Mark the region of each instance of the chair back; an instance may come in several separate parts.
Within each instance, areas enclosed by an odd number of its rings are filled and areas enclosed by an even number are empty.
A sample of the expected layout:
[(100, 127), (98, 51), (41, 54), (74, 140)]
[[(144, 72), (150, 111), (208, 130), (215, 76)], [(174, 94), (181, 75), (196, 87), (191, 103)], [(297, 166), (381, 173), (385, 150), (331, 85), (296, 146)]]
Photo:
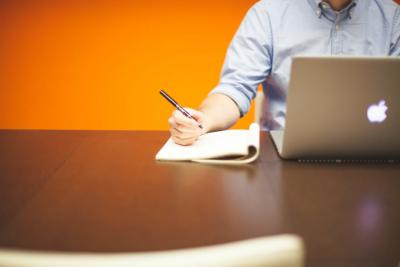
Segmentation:
[(0, 249), (0, 267), (129, 267), (221, 267), (242, 267), (246, 266), (257, 267), (302, 267), (304, 260), (304, 246), (302, 241), (299, 237), (291, 235), (282, 235), (283, 236), (257, 238), (243, 241), (205, 247), (158, 252), (130, 253), (111, 253), (107, 254), (101, 253), (55, 253), (34, 251), (14, 250)]

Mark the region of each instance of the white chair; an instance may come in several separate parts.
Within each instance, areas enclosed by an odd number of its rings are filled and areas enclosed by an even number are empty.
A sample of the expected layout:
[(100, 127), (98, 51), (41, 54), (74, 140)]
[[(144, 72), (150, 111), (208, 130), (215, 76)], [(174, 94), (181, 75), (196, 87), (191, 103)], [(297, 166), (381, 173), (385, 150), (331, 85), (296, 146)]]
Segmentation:
[(302, 241), (299, 237), (291, 235), (280, 235), (282, 236), (258, 238), (242, 241), (205, 247), (157, 252), (108, 254), (100, 253), (83, 254), (77, 253), (55, 253), (34, 251), (14, 250), (0, 249), (0, 267), (128, 267), (229, 267), (241, 267), (245, 266), (260, 267), (299, 267), (303, 266), (304, 256), (304, 246)]

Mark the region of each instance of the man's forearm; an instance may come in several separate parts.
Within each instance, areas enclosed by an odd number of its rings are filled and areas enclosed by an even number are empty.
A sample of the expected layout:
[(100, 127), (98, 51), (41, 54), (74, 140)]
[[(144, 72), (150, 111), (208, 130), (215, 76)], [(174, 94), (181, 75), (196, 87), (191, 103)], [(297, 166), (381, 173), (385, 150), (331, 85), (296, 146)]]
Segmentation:
[(216, 93), (208, 96), (203, 102), (200, 107), (200, 111), (204, 113), (205, 117), (204, 125), (205, 127), (205, 131), (208, 132), (228, 129), (230, 127), (240, 118), (240, 112), (238, 107), (232, 99), (225, 95)]

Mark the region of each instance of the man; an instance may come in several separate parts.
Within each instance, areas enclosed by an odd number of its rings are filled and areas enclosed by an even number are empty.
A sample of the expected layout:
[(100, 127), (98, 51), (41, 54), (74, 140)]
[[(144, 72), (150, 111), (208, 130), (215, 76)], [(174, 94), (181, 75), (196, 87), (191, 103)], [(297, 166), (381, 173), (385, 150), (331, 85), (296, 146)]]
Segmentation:
[[(183, 145), (192, 145), (200, 135), (207, 132), (227, 129), (248, 111), (251, 101), (255, 96), (258, 85), (263, 84), (264, 92), (268, 99), (267, 110), (263, 117), (263, 128), (267, 130), (284, 128), (285, 119), (287, 91), (292, 57), (299, 54), (306, 55), (353, 55), (400, 56), (400, 7), (391, 0), (262, 0), (254, 5), (248, 12), (236, 34), (228, 50), (221, 76), (220, 83), (203, 102), (198, 110), (189, 110), (197, 122), (187, 118), (179, 112), (174, 112), (169, 121), (171, 136), (176, 143)], [(198, 128), (198, 122), (202, 125), (203, 129)], [(317, 69), (314, 75), (318, 75)]]

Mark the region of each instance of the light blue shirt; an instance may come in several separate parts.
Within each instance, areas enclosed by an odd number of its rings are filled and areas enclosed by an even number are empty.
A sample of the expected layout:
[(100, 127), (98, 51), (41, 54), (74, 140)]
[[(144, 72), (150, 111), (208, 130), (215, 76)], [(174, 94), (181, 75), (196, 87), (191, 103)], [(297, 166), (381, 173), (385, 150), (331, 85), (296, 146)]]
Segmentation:
[(320, 0), (264, 0), (257, 3), (249, 10), (232, 41), (228, 49), (219, 84), (211, 93), (221, 93), (226, 95), (236, 102), (240, 110), (242, 116), (248, 112), (252, 99), (256, 96), (257, 87), (262, 84), (267, 99), (262, 118), (263, 130), (281, 129), (285, 125), (286, 100), (292, 57), (296, 55), (347, 55), (400, 56), (400, 7), (391, 0), (354, 0), (345, 8), (339, 12), (332, 10), (330, 5)]

